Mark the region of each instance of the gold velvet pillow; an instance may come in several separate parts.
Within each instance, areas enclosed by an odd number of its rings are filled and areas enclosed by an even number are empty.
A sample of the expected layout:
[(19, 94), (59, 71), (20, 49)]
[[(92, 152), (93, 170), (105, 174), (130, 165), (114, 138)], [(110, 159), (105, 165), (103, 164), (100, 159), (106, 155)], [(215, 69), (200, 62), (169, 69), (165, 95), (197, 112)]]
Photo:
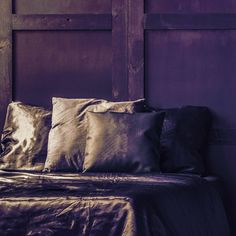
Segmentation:
[(164, 113), (135, 113), (131, 114), (111, 113), (95, 113), (89, 112), (87, 115), (89, 124), (87, 138), (84, 164), (83, 168), (85, 172), (130, 172), (135, 173), (142, 172), (159, 171), (159, 146), (161, 130), (164, 117)]
[(145, 110), (144, 100), (140, 100), (129, 102), (109, 102), (105, 100), (97, 99), (77, 99), (57, 98), (53, 98), (52, 127), (49, 134), (48, 151), (47, 159), (46, 161), (44, 170), (49, 172), (54, 171), (82, 171), (87, 131), (87, 124), (85, 115), (87, 111), (100, 112), (105, 112), (109, 111), (118, 112), (127, 112), (131, 113), (137, 111), (141, 111)]
[(39, 107), (32, 106), (24, 104), (20, 102), (11, 102), (8, 107), (5, 123), (1, 140), (1, 145), (3, 151), (0, 156), (0, 169), (23, 170), (34, 170), (39, 171), (43, 170), (44, 165), (46, 158), (48, 134), (50, 129), (51, 123), (51, 112)]

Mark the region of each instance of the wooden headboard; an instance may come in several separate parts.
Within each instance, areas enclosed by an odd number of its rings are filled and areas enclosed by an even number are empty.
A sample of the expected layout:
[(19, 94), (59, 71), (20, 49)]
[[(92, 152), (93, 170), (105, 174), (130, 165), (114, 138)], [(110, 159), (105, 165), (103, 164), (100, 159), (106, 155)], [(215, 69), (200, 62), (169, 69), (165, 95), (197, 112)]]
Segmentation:
[(51, 105), (51, 96), (74, 97), (93, 97), (106, 98), (112, 100), (123, 100), (134, 99), (143, 97), (143, 46), (138, 35), (128, 32), (128, 28), (135, 26), (134, 28), (143, 26), (140, 20), (138, 27), (133, 19), (128, 23), (128, 12), (133, 16), (142, 12), (142, 1), (138, 0), (138, 5), (130, 0), (53, 0), (5, 0), (0, 2), (0, 119), (0, 128), (2, 126), (7, 104), (12, 100), (19, 100), (31, 104), (48, 107)]
[(212, 5), (210, 1), (197, 5), (184, 3), (178, 4), (178, 0), (146, 0), (9, 0), (2, 0), (0, 6), (0, 130), (2, 126), (7, 105), (12, 100), (19, 100), (27, 103), (47, 107), (51, 107), (51, 96), (72, 97), (96, 97), (114, 100), (128, 100), (146, 97), (150, 105), (157, 107), (174, 107), (188, 104), (209, 106), (216, 115), (215, 128), (212, 134), (212, 142), (219, 144), (236, 144), (236, 113), (231, 111), (234, 104), (234, 79), (236, 72), (234, 64), (236, 57), (231, 52), (236, 50), (236, 17), (232, 12), (236, 11), (236, 5), (231, 0)]
[(150, 105), (156, 107), (175, 107), (189, 104), (207, 106), (212, 110), (214, 117), (214, 123), (211, 138), (211, 144), (207, 161), (209, 172), (221, 176), (227, 188), (228, 198), (228, 211), (232, 222), (236, 221), (236, 203), (231, 203), (236, 197), (236, 176), (235, 172), (236, 160), (236, 111), (235, 106), (236, 76), (236, 4), (234, 0), (185, 0), (30, 0), (0, 0), (0, 130), (2, 127), (7, 105), (12, 100), (18, 100), (31, 104), (50, 107), (52, 96), (71, 97), (96, 97), (114, 100), (128, 100), (145, 97)]

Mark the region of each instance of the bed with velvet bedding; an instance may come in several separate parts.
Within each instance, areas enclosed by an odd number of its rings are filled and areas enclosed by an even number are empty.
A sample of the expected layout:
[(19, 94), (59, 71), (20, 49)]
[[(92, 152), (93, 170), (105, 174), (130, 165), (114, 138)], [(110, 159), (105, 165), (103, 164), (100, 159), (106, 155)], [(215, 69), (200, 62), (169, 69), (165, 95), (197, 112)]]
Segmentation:
[(146, 106), (143, 100), (128, 102), (111, 102), (100, 99), (73, 99), (53, 98), (53, 107), (52, 112), (41, 108), (14, 102), (9, 105), (1, 141), (2, 150), (0, 160), (0, 235), (110, 235), (128, 235), (187, 236), (191, 235), (202, 236), (225, 236), (230, 235), (221, 195), (219, 180), (215, 178), (205, 178), (206, 173), (203, 156), (207, 145), (207, 136), (211, 118), (209, 110), (203, 107), (187, 107), (154, 111)]

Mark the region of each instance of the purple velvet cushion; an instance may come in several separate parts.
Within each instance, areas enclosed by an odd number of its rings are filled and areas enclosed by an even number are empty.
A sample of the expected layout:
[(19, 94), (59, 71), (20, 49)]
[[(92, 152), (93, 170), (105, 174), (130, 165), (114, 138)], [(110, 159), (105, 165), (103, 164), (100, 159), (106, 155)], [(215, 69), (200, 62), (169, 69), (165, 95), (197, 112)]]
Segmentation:
[(159, 171), (159, 144), (162, 125), (164, 117), (164, 113), (136, 113), (130, 114), (122, 113), (93, 113), (89, 112), (87, 115), (89, 124), (87, 138), (84, 165), (84, 172), (134, 172), (132, 173), (142, 172)]
[(165, 110), (166, 113), (164, 121), (163, 126), (161, 137), (161, 168), (163, 172), (193, 173), (198, 174), (204, 174), (205, 170), (204, 161), (204, 157), (206, 149), (208, 145), (209, 131), (211, 127), (212, 119), (210, 111), (207, 107), (185, 106), (186, 107)]

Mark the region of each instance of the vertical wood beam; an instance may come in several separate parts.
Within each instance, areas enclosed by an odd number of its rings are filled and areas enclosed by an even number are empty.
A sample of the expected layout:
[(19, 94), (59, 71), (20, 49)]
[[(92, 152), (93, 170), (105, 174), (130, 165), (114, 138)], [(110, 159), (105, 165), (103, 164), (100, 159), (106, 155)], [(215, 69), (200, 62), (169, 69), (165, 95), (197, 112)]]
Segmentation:
[(113, 85), (112, 92), (114, 100), (128, 100), (128, 73), (127, 69), (128, 57), (128, 45), (127, 40), (128, 34), (127, 30), (128, 24), (128, 0), (112, 0), (112, 49), (113, 53), (112, 70), (112, 87)]
[(128, 0), (128, 85), (129, 99), (132, 100), (144, 97), (144, 0)]
[(12, 0), (1, 0), (0, 3), (0, 134), (2, 129), (4, 121), (6, 109), (8, 104), (12, 99), (12, 42), (11, 44), (12, 38), (11, 22), (12, 10)]

